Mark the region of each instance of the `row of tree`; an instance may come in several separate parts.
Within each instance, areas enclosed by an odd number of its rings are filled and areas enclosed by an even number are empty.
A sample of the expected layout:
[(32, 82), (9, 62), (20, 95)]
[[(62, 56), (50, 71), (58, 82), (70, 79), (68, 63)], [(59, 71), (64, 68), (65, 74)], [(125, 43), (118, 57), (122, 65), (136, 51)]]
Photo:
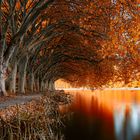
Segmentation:
[(79, 0), (0, 0), (0, 7), (1, 9), (0, 16), (0, 91), (1, 95), (7, 95), (7, 91), (24, 93), (27, 91), (36, 91), (53, 90), (55, 81), (61, 78), (75, 86), (84, 86), (97, 87), (117, 81), (122, 81), (126, 84), (130, 83), (135, 80), (139, 80), (140, 63), (139, 58), (140, 49), (139, 44), (139, 33), (140, 29), (139, 22), (139, 5), (138, 1), (126, 0), (113, 0), (115, 1), (107, 0), (96, 0), (92, 1), (88, 0), (83, 1)]

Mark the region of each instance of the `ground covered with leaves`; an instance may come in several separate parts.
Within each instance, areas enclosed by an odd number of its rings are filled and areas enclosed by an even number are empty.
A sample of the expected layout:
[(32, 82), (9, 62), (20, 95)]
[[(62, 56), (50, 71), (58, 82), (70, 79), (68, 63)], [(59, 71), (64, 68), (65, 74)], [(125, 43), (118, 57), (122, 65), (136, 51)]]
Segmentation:
[(66, 94), (62, 91), (57, 91), (54, 93), (55, 92), (50, 92), (50, 93), (43, 96), (38, 100), (34, 100), (23, 105), (17, 105), (4, 109), (0, 111), (0, 140), (63, 140), (64, 138), (63, 134), (61, 132), (61, 128), (65, 127), (64, 126), (62, 122), (63, 119), (65, 118), (66, 114), (60, 114), (59, 109), (59, 105), (71, 103), (71, 96), (67, 94)]

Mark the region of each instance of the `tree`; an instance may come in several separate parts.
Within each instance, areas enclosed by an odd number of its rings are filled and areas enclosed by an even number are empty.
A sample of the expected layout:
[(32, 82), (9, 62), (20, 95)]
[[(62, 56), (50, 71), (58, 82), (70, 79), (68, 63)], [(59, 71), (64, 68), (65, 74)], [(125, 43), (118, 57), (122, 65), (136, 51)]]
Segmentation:
[(30, 0), (26, 1), (14, 0), (11, 1), (7, 0), (5, 1), (1, 1), (0, 5), (1, 9), (1, 35), (0, 60), (0, 93), (4, 95), (7, 95), (5, 88), (5, 81), (6, 71), (8, 67), (9, 61), (14, 53), (15, 49), (20, 47), (19, 44), (23, 41), (25, 33), (26, 34), (28, 34), (28, 31), (33, 28), (31, 26), (37, 21), (40, 16), (41, 12), (45, 9), (52, 3), (53, 3), (53, 0), (35, 0), (37, 1)]
[[(16, 92), (16, 84), (18, 79), (18, 92), (25, 93), (25, 89), (31, 90), (44, 91), (46, 87), (47, 89), (54, 90), (54, 84), (57, 79), (63, 79), (75, 86), (100, 87), (104, 85), (109, 85), (114, 82), (120, 82), (124, 83), (124, 86), (131, 83), (135, 80), (139, 81), (139, 73), (140, 59), (139, 55), (140, 51), (139, 46), (139, 2), (130, 0), (123, 1), (119, 0), (112, 1), (108, 0), (96, 0), (92, 1), (88, 0), (84, 1), (78, 0), (20, 0), (8, 0), (4, 1), (1, 1), (1, 28), (0, 33), (1, 37), (0, 58), (0, 93), (6, 95), (5, 84), (5, 78), (11, 92)], [(25, 85), (26, 81), (30, 83), (28, 87)]]

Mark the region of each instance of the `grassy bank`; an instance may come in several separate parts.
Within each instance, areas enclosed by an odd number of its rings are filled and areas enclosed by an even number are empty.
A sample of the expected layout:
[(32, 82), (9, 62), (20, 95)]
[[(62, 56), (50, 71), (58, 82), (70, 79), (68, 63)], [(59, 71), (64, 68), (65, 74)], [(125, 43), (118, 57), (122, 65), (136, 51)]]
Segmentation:
[(62, 91), (58, 91), (54, 92), (48, 93), (50, 94), (45, 95), (38, 100), (36, 101), (32, 101), (24, 105), (18, 105), (2, 110), (1, 109), (0, 122), (0, 140), (63, 140), (64, 136), (61, 132), (61, 128), (65, 127), (64, 126), (62, 122), (63, 118), (64, 120), (65, 115), (60, 115), (59, 109), (59, 105), (61, 104), (65, 104), (70, 103), (71, 99), (70, 96), (66, 94)]

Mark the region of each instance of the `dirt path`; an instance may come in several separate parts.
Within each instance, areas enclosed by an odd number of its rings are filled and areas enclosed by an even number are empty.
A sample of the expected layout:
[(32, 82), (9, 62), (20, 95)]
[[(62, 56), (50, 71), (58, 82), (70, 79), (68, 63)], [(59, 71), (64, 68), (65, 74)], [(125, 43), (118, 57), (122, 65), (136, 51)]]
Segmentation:
[(39, 99), (42, 95), (38, 94), (34, 95), (22, 96), (18, 96), (14, 98), (9, 99), (5, 101), (0, 102), (0, 109), (3, 109), (8, 107), (11, 106), (19, 104), (19, 105), (24, 104), (28, 102), (30, 102), (30, 101), (35, 99), (35, 100)]

